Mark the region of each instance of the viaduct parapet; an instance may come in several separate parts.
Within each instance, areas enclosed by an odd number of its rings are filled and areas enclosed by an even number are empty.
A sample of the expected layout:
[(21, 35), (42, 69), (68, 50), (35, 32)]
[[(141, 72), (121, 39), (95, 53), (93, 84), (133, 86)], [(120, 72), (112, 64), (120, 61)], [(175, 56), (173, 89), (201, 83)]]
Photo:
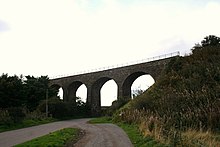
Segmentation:
[[(109, 69), (88, 73), (53, 79), (50, 80), (50, 86), (57, 86), (62, 87), (63, 91), (63, 100), (68, 102), (69, 101), (76, 101), (76, 92), (79, 87), (84, 83), (87, 88), (87, 103), (86, 101), (87, 106), (91, 109), (91, 114), (96, 116), (100, 114), (101, 110), (101, 106), (100, 93), (102, 87), (106, 82), (110, 80), (114, 80), (117, 84), (118, 88), (117, 98), (119, 99), (123, 98), (124, 99), (131, 98), (131, 87), (133, 82), (140, 76), (147, 74), (151, 75), (154, 79), (156, 81), (158, 79), (167, 63), (173, 58), (180, 55), (178, 54), (180, 53), (174, 53), (169, 56), (167, 55), (162, 55), (166, 57), (164, 57), (153, 61), (140, 63), (126, 66)], [(157, 56), (160, 57), (162, 56)]]

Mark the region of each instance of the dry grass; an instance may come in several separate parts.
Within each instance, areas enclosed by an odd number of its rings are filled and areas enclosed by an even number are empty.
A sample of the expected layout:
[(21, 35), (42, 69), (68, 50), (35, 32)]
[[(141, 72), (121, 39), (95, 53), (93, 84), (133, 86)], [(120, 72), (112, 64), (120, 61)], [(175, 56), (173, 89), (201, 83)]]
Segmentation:
[(220, 146), (218, 137), (216, 137), (215, 133), (219, 133), (220, 127), (220, 71), (220, 45), (216, 46), (213, 46), (201, 48), (198, 50), (194, 50), (193, 54), (187, 57), (181, 57), (172, 59), (164, 70), (164, 72), (154, 85), (141, 95), (129, 102), (129, 107), (125, 107), (120, 110), (119, 115), (114, 118), (117, 120), (131, 124), (133, 123), (139, 126), (140, 131), (146, 136), (154, 137), (157, 140), (171, 144), (171, 146)]
[(218, 147), (220, 146), (220, 142), (217, 135), (214, 134), (209, 131), (204, 132), (202, 131), (198, 131), (190, 129), (190, 130), (183, 132), (182, 133), (182, 138), (183, 138), (182, 140), (184, 145), (193, 146), (201, 146), (214, 147)]
[(159, 115), (151, 113), (151, 112), (143, 110), (139, 110), (135, 109), (137, 110), (125, 110), (121, 111), (118, 115), (118, 119), (121, 121), (131, 124), (137, 124), (139, 127), (140, 132), (146, 137), (151, 137), (155, 139), (158, 142), (169, 145), (176, 146), (199, 146), (216, 147), (220, 146), (220, 135), (215, 134), (210, 131), (202, 131), (202, 129), (198, 130), (197, 128), (190, 127), (186, 130), (181, 130), (181, 128), (176, 128), (175, 124), (169, 123), (169, 118), (163, 117), (159, 117)]

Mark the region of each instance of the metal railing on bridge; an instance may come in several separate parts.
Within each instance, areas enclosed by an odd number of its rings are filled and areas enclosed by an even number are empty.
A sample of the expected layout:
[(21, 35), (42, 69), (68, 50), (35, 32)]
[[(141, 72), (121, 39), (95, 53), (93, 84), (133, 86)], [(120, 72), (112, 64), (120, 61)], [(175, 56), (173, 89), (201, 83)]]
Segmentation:
[(95, 72), (107, 70), (117, 68), (138, 64), (150, 62), (158, 60), (160, 60), (173, 57), (181, 55), (180, 54), (180, 52), (178, 51), (176, 52), (171, 53), (158, 56), (148, 58), (140, 60), (129, 62), (121, 64), (120, 64), (109, 66), (98, 68), (87, 70), (82, 71), (73, 73), (71, 74), (60, 75), (52, 77), (49, 78), (51, 79), (57, 79), (59, 78), (71, 76), (83, 74)]

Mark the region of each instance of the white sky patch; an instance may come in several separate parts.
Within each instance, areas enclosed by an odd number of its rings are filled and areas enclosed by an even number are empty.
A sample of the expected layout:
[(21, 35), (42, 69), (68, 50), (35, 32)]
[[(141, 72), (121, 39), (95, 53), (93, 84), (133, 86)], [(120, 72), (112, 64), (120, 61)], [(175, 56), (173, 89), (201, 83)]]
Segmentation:
[(77, 97), (81, 98), (82, 101), (86, 103), (87, 99), (87, 86), (86, 88), (85, 84), (84, 84), (80, 86), (77, 91), (76, 94)]
[(172, 52), (179, 50), (183, 54), (189, 51), (194, 44), (201, 41), (206, 36), (211, 34), (220, 36), (220, 20), (218, 19), (220, 12), (220, 1), (198, 1), (188, 0), (183, 2), (175, 1), (169, 1), (133, 0), (126, 1), (122, 0), (75, 0), (67, 0), (63, 1), (55, 0), (8, 0), (10, 1), (0, 0), (0, 20), (7, 23), (11, 28), (6, 32), (0, 32), (0, 53), (5, 55), (0, 58), (0, 63), (8, 63), (6, 64), (1, 64), (0, 73), (19, 74), (30, 74), (35, 76), (46, 75), (53, 76), (65, 74), (70, 74), (79, 71), (122, 63)]
[(111, 106), (113, 101), (117, 100), (117, 97), (118, 87), (114, 80), (110, 80), (106, 82), (102, 87), (100, 92), (101, 94), (101, 106)]

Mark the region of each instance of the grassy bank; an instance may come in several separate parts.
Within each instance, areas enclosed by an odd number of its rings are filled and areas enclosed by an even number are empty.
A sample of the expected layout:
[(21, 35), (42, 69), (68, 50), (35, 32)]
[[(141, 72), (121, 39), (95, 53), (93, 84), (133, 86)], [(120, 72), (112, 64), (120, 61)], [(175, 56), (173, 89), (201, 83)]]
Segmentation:
[[(193, 47), (192, 53), (184, 57), (180, 57), (172, 58), (160, 75), (155, 84), (142, 94), (129, 101), (129, 103), (113, 113), (113, 118), (127, 133), (129, 136), (129, 131), (137, 129), (136, 131), (141, 133), (142, 138), (138, 136), (137, 142), (145, 142), (145, 140), (153, 138), (153, 145), (148, 145), (143, 143), (136, 145), (139, 146), (157, 146), (155, 140), (163, 144), (168, 144), (172, 146), (208, 146), (206, 147), (220, 146), (219, 132), (220, 128), (220, 100), (220, 41), (216, 45), (216, 41), (213, 37), (212, 40), (203, 40), (202, 45)], [(130, 138), (136, 147), (135, 141), (133, 141), (135, 132), (132, 132)], [(203, 42), (209, 42), (209, 45), (204, 45)]]
[(66, 129), (59, 130), (44, 136), (37, 138), (34, 139), (21, 144), (14, 146), (17, 147), (29, 147), (27, 146), (36, 147), (40, 146), (42, 147), (46, 147), (50, 146), (55, 147), (61, 147), (67, 145), (71, 145), (75, 143), (80, 137), (80, 131), (79, 129), (71, 128), (64, 128)]
[(3, 132), (13, 130), (24, 128), (38, 125), (49, 123), (57, 121), (57, 119), (49, 118), (45, 119), (39, 120), (27, 119), (26, 119), (18, 123), (8, 124), (4, 124), (0, 125), (0, 132)]
[(100, 117), (98, 118), (94, 118), (89, 121), (89, 123), (93, 124), (106, 123), (112, 123), (112, 118), (110, 117)]
[(113, 122), (111, 118), (109, 117), (101, 117), (99, 118), (95, 118), (89, 121), (91, 123), (112, 123), (117, 125), (123, 129), (126, 133), (130, 139), (132, 143), (135, 147), (150, 147), (154, 146), (158, 147), (163, 146), (163, 147), (167, 145), (160, 144), (160, 143), (156, 141), (152, 138), (148, 136), (149, 137), (144, 137), (140, 131), (139, 130), (138, 126), (133, 124), (130, 125), (125, 123), (119, 123)]
[(145, 92), (132, 100), (114, 114), (114, 120), (128, 124), (136, 124), (144, 136), (149, 136), (160, 142), (174, 146), (207, 146), (211, 147), (216, 146), (220, 146), (219, 132), (220, 128), (220, 100), (219, 102), (220, 94), (220, 44), (213, 46), (207, 46), (195, 47), (190, 55), (183, 57), (174, 58), (168, 63), (163, 72), (154, 85)]

